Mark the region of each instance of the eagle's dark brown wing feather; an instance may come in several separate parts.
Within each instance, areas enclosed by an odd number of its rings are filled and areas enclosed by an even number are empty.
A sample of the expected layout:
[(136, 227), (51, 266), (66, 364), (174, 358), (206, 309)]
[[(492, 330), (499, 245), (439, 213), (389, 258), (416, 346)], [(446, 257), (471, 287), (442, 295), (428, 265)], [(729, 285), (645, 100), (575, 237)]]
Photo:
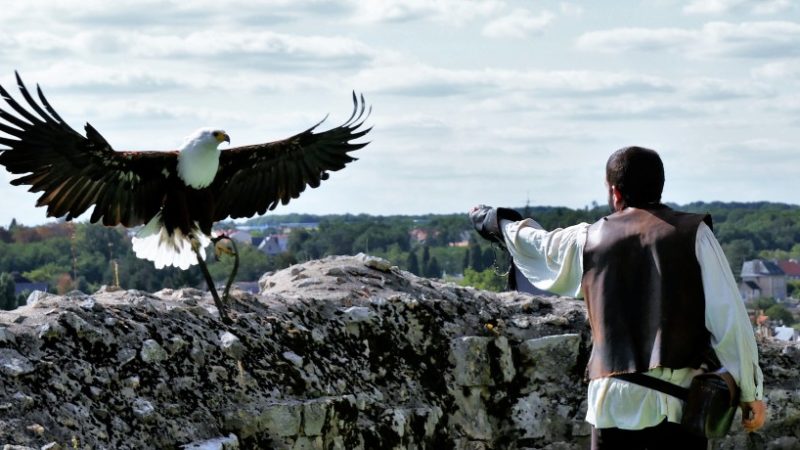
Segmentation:
[(37, 85), (37, 94), (44, 108), (35, 101), (17, 74), (16, 79), (21, 93), (30, 109), (23, 107), (0, 85), (0, 95), (15, 113), (0, 109), (0, 143), (0, 162), (10, 173), (24, 175), (11, 181), (15, 185), (30, 185), (30, 192), (42, 192), (36, 206), (47, 206), (47, 216), (75, 218), (95, 205), (90, 221), (96, 222), (102, 219), (102, 224), (133, 226), (145, 223), (159, 211), (166, 188), (167, 178), (163, 173), (174, 173), (178, 152), (116, 152), (90, 124), (86, 124), (84, 137), (66, 124), (50, 105)]
[(237, 147), (221, 152), (220, 167), (215, 180), (210, 188), (215, 198), (214, 221), (230, 217), (234, 218), (247, 217), (274, 209), (279, 204), (287, 204), (290, 200), (299, 196), (306, 186), (318, 187), (321, 181), (328, 178), (327, 172), (341, 170), (347, 163), (357, 160), (348, 153), (363, 147), (368, 144), (350, 142), (364, 136), (372, 128), (360, 129), (369, 115), (362, 96), (358, 97), (353, 93), (354, 110), (350, 118), (340, 126), (318, 133), (313, 132), (322, 122), (318, 123), (305, 131), (284, 140), (256, 145)]

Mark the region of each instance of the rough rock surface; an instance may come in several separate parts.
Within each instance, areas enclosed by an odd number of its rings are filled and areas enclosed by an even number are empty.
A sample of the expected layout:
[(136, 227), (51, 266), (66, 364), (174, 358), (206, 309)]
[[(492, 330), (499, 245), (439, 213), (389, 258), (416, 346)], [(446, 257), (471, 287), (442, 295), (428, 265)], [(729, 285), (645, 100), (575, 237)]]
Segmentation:
[[(361, 255), (313, 261), (262, 277), (260, 296), (237, 293), (231, 308), (234, 324), (222, 325), (209, 296), (192, 289), (154, 293), (103, 290), (90, 296), (76, 291), (66, 296), (38, 295), (32, 305), (0, 314), (0, 446), (7, 448), (60, 449), (249, 449), (254, 448), (307, 449), (588, 449), (583, 376), (589, 343), (583, 303), (571, 299), (534, 297), (515, 293), (495, 294), (419, 278), (376, 258)], [(762, 346), (771, 420), (763, 432), (749, 437), (737, 430), (714, 448), (800, 448), (800, 348)]]

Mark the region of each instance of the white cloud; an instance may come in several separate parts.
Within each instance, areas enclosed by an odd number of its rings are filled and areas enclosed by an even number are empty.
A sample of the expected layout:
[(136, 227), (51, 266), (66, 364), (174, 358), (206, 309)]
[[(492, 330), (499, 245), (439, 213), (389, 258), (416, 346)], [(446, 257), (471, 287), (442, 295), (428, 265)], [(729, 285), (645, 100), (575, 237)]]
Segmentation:
[(767, 58), (789, 56), (800, 54), (800, 23), (784, 21), (772, 21), (768, 22), (747, 22), (736, 24), (724, 22), (714, 22), (704, 25), (701, 31), (701, 38), (705, 53), (713, 55), (740, 57)]
[(752, 76), (756, 79), (774, 82), (779, 81), (790, 81), (788, 80), (800, 81), (800, 61), (794, 60), (790, 61), (781, 61), (769, 63), (752, 70)]
[(746, 2), (748, 0), (693, 0), (683, 8), (683, 12), (689, 14), (717, 14), (729, 11), (731, 9)]
[(621, 99), (600, 103), (586, 103), (569, 105), (559, 113), (566, 117), (579, 120), (594, 121), (621, 121), (638, 120), (648, 122), (679, 118), (697, 117), (707, 114), (706, 108), (696, 105), (685, 105), (675, 102), (669, 103), (661, 101), (636, 99)]
[(765, 83), (737, 80), (729, 80), (714, 78), (701, 77), (688, 80), (681, 84), (682, 88), (690, 98), (697, 100), (708, 101), (731, 100), (743, 98), (763, 98), (775, 95), (775, 89), (770, 85)]
[(143, 32), (130, 30), (80, 32), (68, 36), (45, 32), (24, 32), (3, 37), (3, 51), (9, 54), (24, 55), (34, 55), (40, 58), (52, 58), (58, 61), (68, 60), (71, 55), (81, 57), (87, 54), (117, 57), (160, 59), (164, 60), (187, 58), (202, 60), (206, 67), (228, 67), (233, 66), (259, 68), (268, 68), (272, 71), (315, 69), (347, 69), (368, 64), (379, 54), (369, 46), (356, 39), (333, 35), (298, 35), (246, 29), (221, 33), (216, 30), (193, 32), (184, 34)]
[(681, 51), (697, 40), (698, 33), (691, 30), (676, 28), (661, 28), (657, 29), (637, 28), (616, 28), (608, 30), (594, 31), (582, 34), (576, 42), (577, 47), (582, 50), (612, 53), (620, 53), (632, 51)]
[(645, 92), (668, 92), (675, 89), (668, 80), (658, 77), (634, 73), (597, 71), (564, 71), (483, 69), (459, 70), (434, 67), (420, 64), (369, 68), (361, 71), (355, 78), (353, 83), (371, 91), (403, 95), (430, 97), (440, 97), (456, 95), (464, 95), (478, 97), (497, 94), (503, 92), (511, 92), (516, 94), (531, 93), (546, 97), (578, 95), (612, 95), (637, 94)]
[(765, 0), (761, 1), (756, 1), (753, 7), (753, 12), (757, 14), (775, 14), (797, 8), (797, 5), (792, 3), (792, 0)]
[(711, 22), (698, 29), (674, 28), (619, 28), (585, 33), (578, 38), (576, 44), (579, 49), (612, 53), (660, 51), (687, 54), (696, 57), (714, 56), (727, 57), (760, 58), (788, 57), (800, 54), (800, 23), (783, 21), (737, 23), (721, 22)]
[[(368, 45), (351, 38), (336, 36), (306, 35), (292, 35), (276, 33), (268, 31), (244, 31), (221, 34), (213, 31), (205, 31), (188, 34), (184, 36), (132, 34), (120, 37), (122, 45), (132, 48), (135, 55), (146, 57), (179, 57), (204, 58), (211, 64), (229, 64), (232, 58), (244, 58), (253, 64), (269, 66), (272, 70), (287, 67), (326, 67), (362, 65), (368, 62), (375, 55)], [(273, 56), (277, 58), (262, 59)]]
[(543, 11), (537, 14), (525, 9), (517, 9), (510, 14), (493, 20), (483, 27), (482, 34), (488, 37), (497, 38), (524, 38), (540, 32), (549, 25), (555, 16), (550, 11)]
[(30, 0), (4, 9), (7, 14), (21, 18), (57, 18), (56, 23), (62, 24), (66, 21), (80, 23), (86, 26), (106, 28), (135, 25), (141, 27), (168, 26), (172, 27), (203, 28), (210, 25), (233, 21), (265, 25), (290, 21), (309, 16), (347, 16), (352, 10), (352, 0), (194, 0), (190, 1), (172, 0), (115, 0), (112, 5), (102, 0)]
[(785, 11), (793, 7), (791, 0), (694, 0), (683, 7), (683, 12), (687, 14), (717, 14), (728, 13), (740, 9), (746, 9), (755, 14), (774, 14)]
[(493, 0), (388, 0), (374, 1), (352, 0), (352, 5), (355, 10), (355, 21), (371, 23), (390, 22), (407, 22), (421, 20), (431, 20), (459, 25), (474, 19), (483, 17), (501, 10), (504, 5), (503, 1)]
[(563, 15), (576, 17), (584, 14), (584, 8), (579, 5), (573, 3), (567, 2), (560, 2), (559, 7), (560, 11)]

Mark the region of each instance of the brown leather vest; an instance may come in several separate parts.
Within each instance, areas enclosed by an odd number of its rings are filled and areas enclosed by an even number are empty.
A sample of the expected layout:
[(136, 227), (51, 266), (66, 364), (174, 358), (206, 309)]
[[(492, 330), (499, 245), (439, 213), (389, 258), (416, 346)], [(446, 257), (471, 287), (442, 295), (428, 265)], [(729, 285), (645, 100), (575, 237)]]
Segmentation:
[(700, 366), (710, 347), (710, 341), (704, 318), (705, 302), (700, 269), (695, 250), (697, 228), (703, 221), (712, 227), (711, 216), (678, 212), (661, 205), (650, 209), (627, 208), (600, 220), (589, 227), (583, 258), (584, 266), (582, 286), (588, 310), (593, 340), (593, 348), (588, 367), (589, 378), (594, 379), (620, 373), (644, 372), (655, 367), (682, 368)]

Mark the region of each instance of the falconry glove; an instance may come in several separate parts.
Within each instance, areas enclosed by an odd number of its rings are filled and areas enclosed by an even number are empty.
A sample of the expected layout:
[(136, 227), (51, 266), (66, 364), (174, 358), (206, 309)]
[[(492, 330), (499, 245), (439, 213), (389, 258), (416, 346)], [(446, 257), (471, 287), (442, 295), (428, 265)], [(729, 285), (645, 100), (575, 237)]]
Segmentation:
[(494, 208), (484, 205), (479, 205), (468, 214), (473, 226), (480, 236), (505, 248), (504, 238), (501, 228), (501, 220), (518, 221), (524, 218), (515, 210), (508, 208)]

